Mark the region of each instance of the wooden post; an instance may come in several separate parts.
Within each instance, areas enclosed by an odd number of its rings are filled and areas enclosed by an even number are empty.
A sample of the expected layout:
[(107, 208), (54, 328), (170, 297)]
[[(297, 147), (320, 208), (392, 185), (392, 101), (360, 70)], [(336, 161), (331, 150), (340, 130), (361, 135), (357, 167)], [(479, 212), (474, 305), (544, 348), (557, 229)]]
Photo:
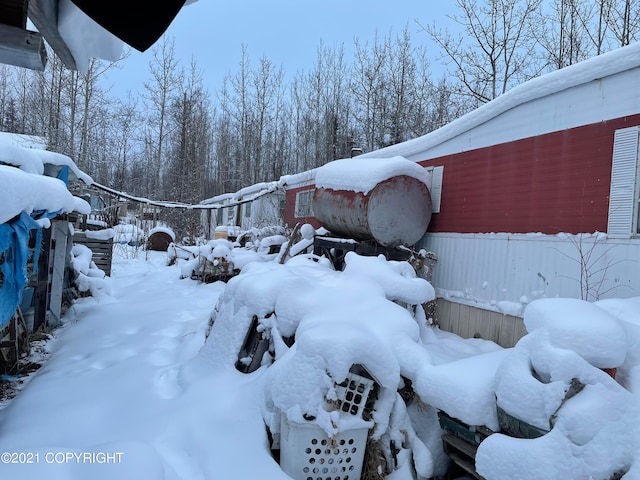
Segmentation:
[(47, 323), (47, 313), (49, 302), (49, 264), (51, 245), (51, 228), (42, 229), (42, 238), (41, 251), (38, 260), (38, 266), (37, 281), (34, 294), (34, 320), (33, 331), (35, 331), (41, 326), (46, 327)]
[(57, 326), (60, 322), (63, 289), (64, 285), (64, 274), (66, 263), (67, 245), (69, 234), (69, 225), (67, 221), (53, 220), (51, 228), (53, 235), (54, 246), (53, 251), (53, 259), (51, 271), (51, 291), (49, 303), (49, 311), (51, 318), (48, 326)]

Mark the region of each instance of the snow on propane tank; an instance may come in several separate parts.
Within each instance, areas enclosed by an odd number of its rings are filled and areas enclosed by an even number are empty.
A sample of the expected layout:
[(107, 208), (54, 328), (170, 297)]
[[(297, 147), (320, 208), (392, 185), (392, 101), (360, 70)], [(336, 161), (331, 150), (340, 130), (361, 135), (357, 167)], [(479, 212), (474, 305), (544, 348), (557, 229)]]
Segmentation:
[(316, 175), (312, 209), (318, 222), (333, 234), (361, 240), (374, 240), (380, 244), (389, 247), (414, 245), (425, 233), (432, 215), (432, 204), (429, 190), (430, 174), (421, 166), (400, 156), (390, 158), (354, 158), (334, 161), (319, 168)]

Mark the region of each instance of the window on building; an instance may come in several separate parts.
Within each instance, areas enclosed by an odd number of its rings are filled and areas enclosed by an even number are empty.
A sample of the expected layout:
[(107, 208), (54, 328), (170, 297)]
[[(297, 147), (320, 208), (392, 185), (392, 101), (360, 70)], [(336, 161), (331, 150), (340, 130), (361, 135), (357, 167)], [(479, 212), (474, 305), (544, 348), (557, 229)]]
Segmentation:
[(244, 204), (244, 214), (245, 218), (250, 218), (251, 216), (251, 207), (252, 203), (250, 202)]
[(295, 210), (295, 218), (300, 218), (313, 217), (312, 203), (313, 199), (314, 189), (310, 189), (302, 191), (296, 193)]
[(627, 238), (640, 233), (640, 178), (639, 167), (640, 145), (639, 141), (640, 135), (640, 126), (634, 126), (615, 131), (612, 164), (612, 172), (609, 201), (608, 224), (607, 232), (610, 237)]

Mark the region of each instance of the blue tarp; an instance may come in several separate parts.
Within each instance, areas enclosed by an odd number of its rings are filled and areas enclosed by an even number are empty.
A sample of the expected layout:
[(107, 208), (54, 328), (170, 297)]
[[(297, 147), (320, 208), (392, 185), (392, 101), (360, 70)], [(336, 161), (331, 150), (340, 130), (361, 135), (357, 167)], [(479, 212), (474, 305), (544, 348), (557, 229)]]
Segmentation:
[(41, 240), (41, 232), (40, 225), (31, 218), (26, 212), (22, 212), (18, 218), (5, 224), (0, 224), (0, 328), (6, 327), (21, 301), (23, 289), (27, 282), (27, 264), (30, 256), (29, 245), (29, 239), (32, 229), (36, 236), (33, 257), (34, 270), (37, 266), (37, 259), (39, 255)]

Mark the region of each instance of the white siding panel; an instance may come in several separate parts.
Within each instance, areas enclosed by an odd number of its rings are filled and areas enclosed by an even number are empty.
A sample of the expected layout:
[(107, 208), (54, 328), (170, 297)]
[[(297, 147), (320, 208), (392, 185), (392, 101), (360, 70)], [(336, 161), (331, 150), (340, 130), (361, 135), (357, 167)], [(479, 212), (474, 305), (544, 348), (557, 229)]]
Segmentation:
[[(422, 247), (436, 254), (437, 262), (434, 269), (432, 283), (440, 297), (456, 302), (496, 311), (520, 315), (527, 303), (536, 298), (555, 297), (585, 298), (592, 301), (598, 298), (632, 297), (640, 295), (640, 274), (637, 266), (640, 255), (640, 240), (622, 240), (606, 238), (604, 234), (591, 235), (487, 234), (429, 233), (424, 237)], [(598, 273), (591, 276), (589, 290), (580, 281), (580, 260), (590, 254), (594, 260), (590, 265), (592, 271)]]
[(633, 224), (635, 205), (637, 201), (636, 184), (638, 156), (638, 149), (639, 127), (636, 126), (615, 131), (612, 167), (612, 174), (609, 204), (608, 225), (608, 234), (620, 238), (629, 238), (633, 231)]

